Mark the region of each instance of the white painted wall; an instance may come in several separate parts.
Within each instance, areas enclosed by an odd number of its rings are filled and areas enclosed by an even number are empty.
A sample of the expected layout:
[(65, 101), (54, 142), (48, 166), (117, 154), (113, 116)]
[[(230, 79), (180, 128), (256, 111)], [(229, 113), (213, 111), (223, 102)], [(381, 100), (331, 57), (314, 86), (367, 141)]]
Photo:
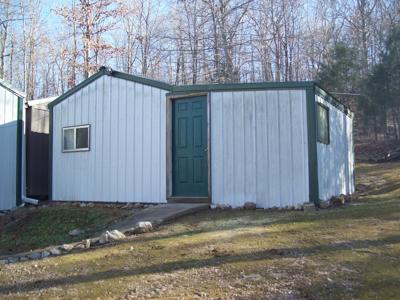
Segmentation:
[(241, 206), (247, 201), (256, 202), (257, 206), (263, 208), (292, 206), (309, 202), (308, 149), (306, 107), (306, 90), (271, 90), (265, 91), (212, 92), (211, 97), (211, 150), (212, 200), (214, 204), (228, 204), (232, 206)]
[(319, 197), (323, 200), (327, 200), (333, 196), (343, 194), (350, 194), (354, 192), (354, 163), (352, 118), (348, 116), (332, 105), (321, 97), (317, 95), (315, 100), (329, 107), (330, 137), (330, 144), (326, 145), (321, 143), (317, 143), (318, 168), (319, 190)]
[[(166, 91), (156, 88), (105, 75), (75, 93), (53, 108), (53, 200), (124, 202), (166, 202), (166, 157), (165, 153), (166, 137)], [(90, 123), (91, 129), (90, 151), (84, 152), (62, 153), (62, 127), (80, 125)]]
[(18, 103), (18, 97), (0, 85), (0, 139), (1, 143), (0, 150), (0, 210), (5, 210), (10, 209), (16, 206), (16, 195), (17, 153), (17, 125)]

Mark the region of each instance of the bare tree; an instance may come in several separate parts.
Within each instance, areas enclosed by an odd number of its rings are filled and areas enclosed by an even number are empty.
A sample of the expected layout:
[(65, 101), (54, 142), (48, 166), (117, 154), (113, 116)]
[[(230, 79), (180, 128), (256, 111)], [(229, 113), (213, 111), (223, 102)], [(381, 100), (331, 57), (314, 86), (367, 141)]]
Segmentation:
[[(116, 22), (116, 18), (120, 13), (120, 6), (113, 1), (109, 0), (80, 0), (76, 5), (73, 3), (72, 7), (64, 6), (57, 9), (57, 14), (63, 17), (67, 25), (72, 28), (73, 37), (75, 37), (79, 33), (81, 42), (81, 50), (74, 49), (73, 56), (78, 51), (82, 54), (83, 60), (82, 66), (84, 79), (86, 78), (94, 72), (99, 66), (99, 60), (102, 54), (108, 51), (113, 52), (113, 46), (104, 39), (104, 35), (113, 29)], [(77, 43), (76, 39), (74, 38), (74, 47), (76, 42)]]

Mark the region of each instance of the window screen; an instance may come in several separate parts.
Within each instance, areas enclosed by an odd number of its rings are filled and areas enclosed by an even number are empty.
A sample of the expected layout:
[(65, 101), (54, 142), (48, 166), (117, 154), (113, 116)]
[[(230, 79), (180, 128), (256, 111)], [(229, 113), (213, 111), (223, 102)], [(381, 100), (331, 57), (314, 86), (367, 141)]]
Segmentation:
[(317, 103), (317, 126), (318, 142), (326, 144), (330, 143), (329, 122), (329, 108), (319, 103)]
[(76, 131), (76, 148), (79, 149), (85, 149), (89, 148), (89, 129), (88, 127), (84, 127), (82, 128), (77, 128)]
[(89, 148), (90, 142), (90, 125), (82, 125), (84, 126), (79, 126), (63, 128), (63, 152), (84, 151), (88, 151), (90, 147)]
[(63, 150), (69, 151), (74, 149), (74, 129), (65, 129), (64, 132), (63, 142), (64, 148)]

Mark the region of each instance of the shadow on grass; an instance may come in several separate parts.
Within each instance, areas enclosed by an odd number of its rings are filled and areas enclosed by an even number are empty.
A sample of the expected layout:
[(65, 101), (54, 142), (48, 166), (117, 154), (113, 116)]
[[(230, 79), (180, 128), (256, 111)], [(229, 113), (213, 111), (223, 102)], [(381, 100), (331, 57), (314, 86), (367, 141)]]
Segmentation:
[(257, 261), (269, 259), (282, 258), (294, 258), (316, 254), (323, 252), (328, 253), (343, 250), (354, 250), (400, 243), (400, 235), (393, 235), (381, 239), (373, 240), (360, 240), (349, 242), (340, 243), (303, 248), (290, 248), (268, 249), (256, 252), (240, 254), (229, 254), (219, 257), (214, 257), (202, 259), (192, 259), (180, 261), (169, 262), (125, 270), (126, 269), (112, 269), (105, 271), (95, 273), (48, 279), (41, 279), (25, 283), (8, 284), (0, 286), (0, 294), (6, 294), (14, 292), (29, 292), (41, 289), (73, 284), (89, 283), (94, 281), (112, 279), (130, 276), (134, 276), (158, 273), (170, 273), (179, 270), (185, 270), (194, 268), (213, 267), (229, 263)]
[(387, 184), (385, 184), (376, 189), (369, 192), (369, 195), (374, 196), (378, 195), (382, 195), (393, 192), (400, 189), (400, 183), (395, 184), (391, 183)]
[(307, 299), (399, 299), (399, 293), (400, 279), (399, 275), (400, 265), (400, 260), (391, 258), (391, 259), (381, 254), (379, 258), (375, 255), (366, 256), (359, 260), (351, 261), (347, 261), (345, 265), (347, 270), (343, 272), (331, 272), (329, 276), (330, 280), (323, 276), (314, 279), (311, 285), (300, 285), (299, 289), (302, 295)]

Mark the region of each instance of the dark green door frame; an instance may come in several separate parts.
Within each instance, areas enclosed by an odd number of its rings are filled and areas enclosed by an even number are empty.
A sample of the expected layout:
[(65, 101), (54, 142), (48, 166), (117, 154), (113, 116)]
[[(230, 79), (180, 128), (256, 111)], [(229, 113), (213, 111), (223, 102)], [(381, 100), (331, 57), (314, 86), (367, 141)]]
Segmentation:
[[(166, 98), (166, 105), (167, 111), (166, 116), (166, 140), (167, 172), (166, 176), (167, 180), (166, 184), (167, 192), (167, 198), (168, 202), (194, 202), (211, 203), (211, 166), (210, 161), (211, 161), (210, 128), (210, 100), (209, 93), (201, 93), (168, 94)], [(193, 194), (189, 195), (174, 195), (174, 176), (173, 172), (174, 168), (173, 163), (174, 157), (173, 140), (174, 136), (173, 131), (173, 106), (176, 101), (193, 98), (194, 97), (204, 97), (205, 101), (205, 108), (206, 110), (205, 115), (206, 123), (205, 127), (206, 133), (206, 147), (208, 151), (204, 151), (205, 155), (207, 167), (206, 175), (207, 187), (207, 191), (198, 196)]]

